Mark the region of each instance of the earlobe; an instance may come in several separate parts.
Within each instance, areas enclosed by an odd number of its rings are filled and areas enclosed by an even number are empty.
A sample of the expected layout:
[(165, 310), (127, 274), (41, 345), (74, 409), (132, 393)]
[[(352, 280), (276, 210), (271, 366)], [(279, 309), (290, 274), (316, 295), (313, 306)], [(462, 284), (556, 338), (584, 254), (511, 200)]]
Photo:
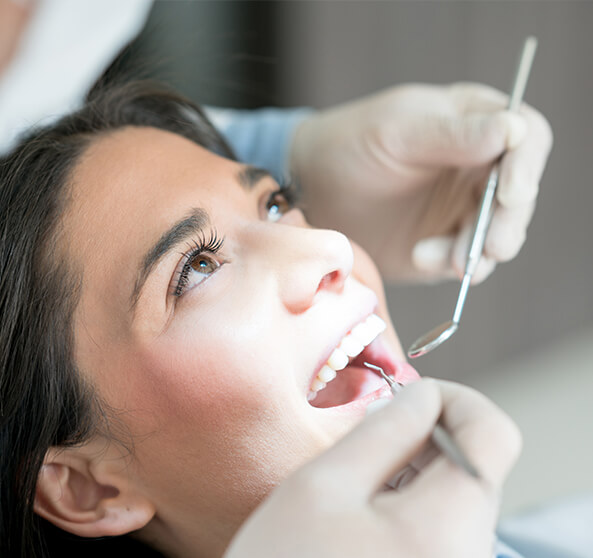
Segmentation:
[(113, 458), (106, 457), (103, 451), (99, 453), (86, 451), (86, 447), (62, 450), (50, 449), (38, 477), (34, 508), (36, 513), (61, 529), (81, 537), (98, 537), (123, 535), (144, 527), (154, 516), (155, 510), (150, 500), (138, 490), (129, 475), (129, 468), (117, 460), (119, 464), (115, 468)]

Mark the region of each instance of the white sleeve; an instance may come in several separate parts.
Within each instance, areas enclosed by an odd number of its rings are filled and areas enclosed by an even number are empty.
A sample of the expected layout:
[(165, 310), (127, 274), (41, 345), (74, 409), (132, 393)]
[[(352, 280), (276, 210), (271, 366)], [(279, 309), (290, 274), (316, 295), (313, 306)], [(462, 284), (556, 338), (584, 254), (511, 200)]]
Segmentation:
[(146, 20), (153, 0), (38, 0), (15, 56), (0, 78), (0, 153), (7, 151), (12, 146), (19, 134), (32, 125), (48, 122), (80, 106), (86, 93), (123, 47), (139, 33)]

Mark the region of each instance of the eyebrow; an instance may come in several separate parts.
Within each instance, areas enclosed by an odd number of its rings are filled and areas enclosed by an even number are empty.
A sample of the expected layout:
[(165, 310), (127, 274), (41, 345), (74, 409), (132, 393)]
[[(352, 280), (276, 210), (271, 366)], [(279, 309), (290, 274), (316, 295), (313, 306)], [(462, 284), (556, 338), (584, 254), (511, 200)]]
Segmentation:
[[(137, 278), (130, 299), (130, 309), (134, 310), (146, 282), (151, 273), (164, 256), (181, 243), (204, 233), (206, 228), (210, 226), (211, 220), (206, 210), (199, 208), (193, 208), (188, 215), (172, 225), (146, 253), (139, 267)], [(237, 181), (245, 189), (249, 191), (253, 189), (257, 183), (264, 179), (273, 177), (267, 170), (252, 166), (243, 166), (236, 176)]]

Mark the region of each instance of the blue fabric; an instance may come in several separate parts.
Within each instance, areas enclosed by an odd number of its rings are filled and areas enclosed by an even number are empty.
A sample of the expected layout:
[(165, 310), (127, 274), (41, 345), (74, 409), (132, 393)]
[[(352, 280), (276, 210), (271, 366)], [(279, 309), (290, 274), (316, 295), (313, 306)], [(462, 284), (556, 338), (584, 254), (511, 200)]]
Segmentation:
[(523, 556), (512, 549), (500, 540), (495, 544), (495, 550), (494, 554), (495, 558), (524, 558)]
[[(550, 545), (550, 543), (534, 540), (527, 537), (520, 536), (516, 537), (505, 537), (505, 541), (521, 552), (521, 555), (515, 554), (508, 555), (513, 557), (518, 556), (522, 556), (522, 558), (591, 558), (593, 550), (586, 554), (576, 554), (560, 547)], [(507, 554), (502, 554), (506, 558)]]
[(499, 527), (499, 537), (514, 548), (521, 552), (524, 558), (593, 558), (593, 494), (584, 494), (580, 496), (559, 501), (516, 517), (504, 520)]
[(306, 108), (280, 109), (274, 108), (266, 108), (254, 110), (235, 110), (206, 107), (207, 114), (217, 128), (225, 137), (240, 161), (266, 169), (281, 183), (287, 178), (289, 170), (289, 158), (292, 139), (297, 126), (313, 110)]

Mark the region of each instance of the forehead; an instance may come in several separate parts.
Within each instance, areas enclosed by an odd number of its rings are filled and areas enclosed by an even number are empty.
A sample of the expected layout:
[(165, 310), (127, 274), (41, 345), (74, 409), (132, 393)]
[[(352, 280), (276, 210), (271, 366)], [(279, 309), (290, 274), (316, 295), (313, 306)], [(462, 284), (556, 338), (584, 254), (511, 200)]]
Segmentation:
[(164, 231), (192, 208), (201, 207), (208, 211), (221, 199), (228, 208), (241, 191), (235, 177), (239, 164), (215, 155), (184, 137), (166, 131), (150, 128), (128, 127), (98, 138), (86, 150), (72, 173), (70, 203), (64, 218), (64, 229), (67, 235), (69, 256), (83, 272), (83, 300), (92, 305), (95, 312), (100, 304), (104, 311), (125, 320), (120, 304), (129, 296), (141, 259), (146, 251)]
[[(168, 189), (175, 188), (181, 193), (184, 188), (194, 190), (202, 187), (208, 192), (214, 184), (219, 185), (221, 177), (232, 172), (232, 162), (217, 156), (184, 137), (167, 131), (146, 127), (128, 127), (96, 138), (81, 157), (73, 172), (72, 210), (70, 217), (74, 217), (91, 207), (94, 213), (111, 204), (110, 211), (132, 200), (139, 206), (150, 205), (151, 200), (158, 201), (166, 197)], [(142, 192), (142, 205), (136, 196)]]

